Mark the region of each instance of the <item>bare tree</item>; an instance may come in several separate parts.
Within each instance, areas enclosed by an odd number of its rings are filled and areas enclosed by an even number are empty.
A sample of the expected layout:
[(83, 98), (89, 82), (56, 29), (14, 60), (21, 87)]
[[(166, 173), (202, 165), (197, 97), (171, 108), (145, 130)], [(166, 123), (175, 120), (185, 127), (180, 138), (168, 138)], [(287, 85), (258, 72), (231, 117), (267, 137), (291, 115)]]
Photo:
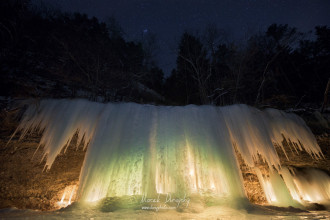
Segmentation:
[(330, 79), (329, 77), (328, 81), (325, 91), (324, 96), (324, 100), (321, 108), (321, 112), (323, 113), (325, 108), (327, 107), (328, 103), (328, 96), (330, 88)]

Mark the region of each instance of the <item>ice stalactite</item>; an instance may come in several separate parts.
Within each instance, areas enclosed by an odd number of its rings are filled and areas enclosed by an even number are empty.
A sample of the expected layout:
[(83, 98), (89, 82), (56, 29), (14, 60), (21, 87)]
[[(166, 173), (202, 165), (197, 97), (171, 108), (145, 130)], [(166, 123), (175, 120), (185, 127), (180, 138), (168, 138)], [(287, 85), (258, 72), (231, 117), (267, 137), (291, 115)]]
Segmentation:
[[(263, 111), (244, 105), (236, 105), (224, 107), (204, 106), (189, 106), (179, 107), (144, 105), (129, 103), (112, 103), (104, 104), (80, 100), (42, 100), (38, 106), (29, 105), (17, 129), (21, 134), (21, 139), (32, 131), (38, 130), (43, 132), (40, 143), (44, 148), (47, 170), (51, 167), (56, 157), (77, 131), (79, 140), (83, 141), (88, 148), (80, 176), (79, 194), (80, 200), (95, 201), (108, 196), (139, 195), (162, 193), (190, 194), (211, 192), (219, 196), (233, 199), (245, 197), (241, 176), (235, 154), (235, 147), (249, 166), (253, 167), (256, 159), (261, 156), (272, 170), (281, 170), (281, 164), (273, 143), (280, 145), (284, 137), (290, 140), (296, 150), (304, 150), (316, 159), (322, 158), (322, 153), (313, 135), (302, 119), (295, 115), (272, 109)], [(260, 173), (259, 178), (268, 195), (270, 203), (278, 200), (281, 195), (274, 190), (282, 180), (280, 187), (286, 188), (288, 194), (293, 195), (302, 191), (300, 185), (307, 185), (303, 179), (284, 174), (282, 178), (278, 173), (266, 180)], [(320, 193), (325, 194), (329, 192), (321, 186)], [(289, 187), (295, 183), (295, 189)], [(303, 195), (309, 194), (304, 190)], [(290, 203), (281, 202), (285, 205)]]

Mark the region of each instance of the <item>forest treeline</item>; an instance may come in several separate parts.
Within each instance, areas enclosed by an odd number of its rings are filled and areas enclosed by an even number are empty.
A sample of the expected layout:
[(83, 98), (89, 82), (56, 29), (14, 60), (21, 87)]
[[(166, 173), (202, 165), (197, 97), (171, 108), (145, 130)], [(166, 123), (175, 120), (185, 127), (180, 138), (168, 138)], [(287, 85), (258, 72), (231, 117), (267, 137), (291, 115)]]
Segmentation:
[(90, 99), (94, 100), (101, 96), (104, 101), (139, 101), (143, 94), (139, 94), (139, 90), (151, 90), (161, 94), (159, 83), (163, 83), (163, 73), (152, 61), (148, 50), (142, 42), (126, 41), (123, 36), (123, 31), (116, 21), (110, 18), (107, 23), (101, 22), (95, 17), (89, 18), (86, 14), (74, 13), (63, 13), (59, 11), (35, 8), (28, 0), (1, 1), (0, 10), (1, 68), (1, 95), (26, 96), (78, 97), (86, 93)]
[(168, 77), (164, 78), (163, 72), (156, 64), (148, 38), (137, 41), (129, 41), (124, 38), (123, 30), (113, 18), (104, 23), (80, 13), (65, 13), (53, 10), (40, 10), (32, 9), (29, 0), (10, 0), (0, 2), (0, 37), (1, 51), (0, 58), (1, 84), (0, 95), (5, 96), (76, 97), (80, 97), (82, 91), (86, 91), (90, 99), (95, 100), (99, 97), (103, 97), (103, 101), (128, 101), (176, 105), (197, 104), (230, 105), (228, 104), (243, 103), (259, 106), (271, 106), (280, 108), (297, 107), (305, 103), (311, 103), (320, 106), (324, 99), (324, 94), (330, 75), (330, 28), (326, 26), (316, 26), (312, 33), (301, 33), (296, 28), (280, 24), (271, 24), (265, 32), (251, 35), (246, 42), (237, 42), (225, 40), (223, 32), (212, 25), (198, 33), (184, 32), (178, 44), (176, 66)]
[(285, 25), (271, 24), (265, 32), (251, 36), (245, 45), (221, 42), (221, 35), (217, 29), (211, 26), (205, 30), (203, 34), (195, 35), (186, 32), (182, 36), (179, 45), (176, 68), (165, 84), (165, 89), (167, 96), (172, 98), (175, 102), (188, 104), (190, 103), (224, 105), (239, 103), (245, 103), (253, 105), (270, 105), (280, 107), (294, 107), (302, 103), (315, 103), (322, 102), (330, 73), (330, 29), (325, 26), (316, 26), (314, 40), (306, 40), (306, 34), (300, 32), (295, 28)]

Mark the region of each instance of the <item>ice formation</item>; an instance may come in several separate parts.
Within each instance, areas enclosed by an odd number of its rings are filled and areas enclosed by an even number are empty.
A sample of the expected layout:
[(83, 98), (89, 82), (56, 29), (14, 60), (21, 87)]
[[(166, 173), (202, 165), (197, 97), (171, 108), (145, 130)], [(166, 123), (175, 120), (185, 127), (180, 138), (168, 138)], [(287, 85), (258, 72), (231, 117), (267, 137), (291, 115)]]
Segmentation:
[[(217, 195), (233, 199), (245, 197), (241, 174), (236, 157), (235, 148), (241, 155), (247, 165), (254, 167), (255, 161), (260, 155), (272, 170), (270, 177), (265, 177), (257, 171), (258, 176), (269, 203), (287, 206), (306, 199), (312, 201), (320, 199), (329, 200), (329, 178), (322, 177), (325, 181), (318, 185), (317, 181), (311, 183), (302, 177), (297, 176), (281, 166), (274, 144), (281, 146), (283, 136), (292, 142), (292, 147), (296, 150), (304, 150), (316, 159), (324, 157), (313, 135), (302, 119), (296, 115), (273, 109), (268, 109), (263, 111), (244, 105), (237, 105), (222, 107), (189, 105), (184, 107), (143, 105), (131, 103), (111, 103), (105, 104), (92, 102), (84, 100), (43, 100), (37, 105), (29, 105), (16, 131), (21, 131), (21, 139), (35, 129), (43, 132), (40, 144), (44, 146), (44, 152), (46, 163), (46, 169), (50, 169), (56, 157), (70, 141), (77, 131), (79, 140), (84, 142), (84, 147), (88, 147), (84, 163), (80, 174), (79, 195), (80, 200), (95, 201), (108, 196), (139, 195), (152, 195), (158, 193), (174, 193), (178, 194), (203, 193), (211, 192)], [(316, 186), (319, 197), (305, 187)], [(312, 171), (310, 177), (315, 178), (323, 175)], [(281, 187), (280, 193), (277, 187)]]

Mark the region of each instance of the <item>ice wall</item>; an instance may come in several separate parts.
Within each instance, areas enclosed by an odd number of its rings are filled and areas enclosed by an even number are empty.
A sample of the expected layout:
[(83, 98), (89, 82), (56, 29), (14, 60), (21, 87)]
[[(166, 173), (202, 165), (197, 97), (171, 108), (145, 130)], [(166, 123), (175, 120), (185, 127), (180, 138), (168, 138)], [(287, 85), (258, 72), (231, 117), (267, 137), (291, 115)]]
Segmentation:
[[(89, 145), (80, 177), (79, 195), (82, 200), (93, 201), (109, 196), (134, 195), (164, 193), (188, 194), (193, 193), (211, 193), (233, 199), (245, 196), (240, 173), (235, 155), (234, 147), (238, 150), (247, 164), (253, 168), (255, 158), (261, 155), (270, 167), (280, 169), (280, 162), (273, 144), (281, 145), (284, 136), (294, 142), (303, 144), (295, 144), (294, 148), (303, 149), (316, 159), (322, 157), (321, 151), (313, 135), (302, 119), (295, 115), (272, 109), (261, 111), (246, 105), (236, 105), (225, 107), (203, 106), (191, 106), (177, 107), (144, 105), (129, 103), (105, 104), (79, 100), (43, 100), (37, 105), (29, 105), (17, 130), (22, 131), (21, 138), (36, 130), (43, 131), (40, 143), (44, 148), (47, 170), (51, 167), (56, 157), (71, 139), (74, 134), (78, 131), (80, 141), (84, 140), (85, 146)], [(272, 184), (272, 180), (264, 184)], [(278, 176), (272, 179), (277, 179), (282, 177)]]
[(330, 178), (328, 174), (320, 170), (312, 168), (307, 168), (298, 170), (294, 168), (283, 168), (280, 172), (293, 198), (297, 201), (303, 204), (311, 203), (319, 203), (323, 204), (330, 205)]

